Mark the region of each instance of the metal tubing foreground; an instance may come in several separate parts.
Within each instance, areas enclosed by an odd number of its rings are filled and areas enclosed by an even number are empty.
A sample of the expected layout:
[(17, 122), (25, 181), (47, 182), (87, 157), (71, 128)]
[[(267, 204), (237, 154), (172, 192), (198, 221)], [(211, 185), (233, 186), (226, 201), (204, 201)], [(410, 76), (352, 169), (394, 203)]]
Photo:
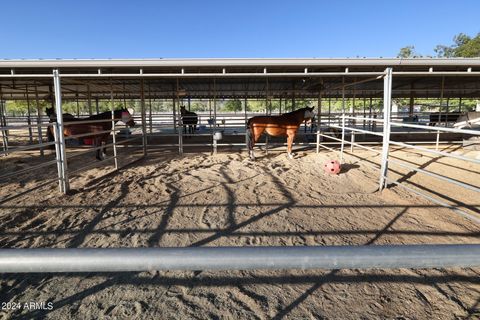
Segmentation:
[(167, 270), (237, 270), (260, 269), (328, 269), (363, 268), (425, 268), (470, 267), (480, 266), (480, 244), (468, 245), (406, 245), (370, 246), (284, 247), (218, 247), (184, 248), (110, 248), (46, 249), (0, 249), (0, 273), (55, 272), (117, 272)]

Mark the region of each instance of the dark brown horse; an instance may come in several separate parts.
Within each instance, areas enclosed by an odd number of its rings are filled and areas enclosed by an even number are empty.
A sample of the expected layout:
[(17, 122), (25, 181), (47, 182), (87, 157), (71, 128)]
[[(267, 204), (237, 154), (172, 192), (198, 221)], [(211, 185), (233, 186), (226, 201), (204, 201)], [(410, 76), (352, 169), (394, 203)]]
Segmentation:
[[(45, 111), (46, 114), (49, 118), (49, 122), (51, 123), (56, 122), (57, 118), (56, 114), (53, 107), (49, 108), (46, 108)], [(72, 114), (68, 113), (63, 113), (63, 121), (75, 121), (80, 119), (74, 117)], [(54, 137), (52, 127), (48, 127), (47, 132), (47, 136), (48, 142), (52, 142), (54, 141)], [(51, 148), (54, 149), (54, 147), (52, 144)]]
[(299, 127), (306, 120), (307, 125), (311, 125), (312, 118), (316, 115), (313, 111), (313, 107), (306, 107), (295, 111), (277, 116), (256, 116), (249, 119), (247, 123), (247, 145), (250, 157), (253, 161), (255, 159), (253, 151), (253, 147), (263, 133), (264, 132), (271, 136), (287, 136), (287, 153), (290, 159), (293, 159), (292, 150), (292, 145)]
[(184, 134), (194, 134), (196, 130), (196, 127), (198, 123), (198, 118), (197, 113), (186, 110), (185, 106), (181, 106), (181, 109), (180, 109), (183, 126)]
[[(87, 134), (81, 137), (83, 139), (91, 139), (93, 142), (93, 147), (101, 147), (103, 143), (106, 144), (112, 129), (112, 121), (105, 121), (90, 123), (83, 123), (83, 121), (104, 120), (112, 120), (112, 112), (108, 111), (82, 119), (77, 118), (73, 119), (65, 119), (63, 133), (65, 137), (76, 135), (80, 135)], [(135, 125), (132, 115), (129, 110), (125, 109), (115, 110), (114, 115), (115, 123), (120, 120), (126, 124), (126, 125), (131, 127)], [(99, 161), (105, 159), (106, 155), (106, 147), (96, 149), (96, 157)], [(75, 123), (81, 121), (82, 123)]]

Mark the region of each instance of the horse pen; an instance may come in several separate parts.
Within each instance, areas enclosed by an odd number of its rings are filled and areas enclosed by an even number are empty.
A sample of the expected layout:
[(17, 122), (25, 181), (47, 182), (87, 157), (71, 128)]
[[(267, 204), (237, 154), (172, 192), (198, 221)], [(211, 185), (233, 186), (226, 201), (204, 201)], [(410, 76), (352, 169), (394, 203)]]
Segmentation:
[[(463, 115), (461, 99), (480, 99), (480, 60), (472, 59), (160, 59), (156, 60), (0, 60), (0, 99), (2, 146), (0, 161), (0, 240), (0, 295), (7, 301), (41, 301), (54, 303), (55, 309), (1, 311), (2, 316), (67, 318), (74, 313), (86, 318), (150, 317), (160, 310), (165, 318), (225, 317), (288, 318), (357, 318), (365, 316), (403, 319), (414, 313), (419, 318), (477, 318), (480, 314), (480, 206), (479, 201), (480, 151), (463, 145), (480, 133), (471, 121), (461, 128), (454, 127), (448, 116), (450, 110)], [(254, 116), (291, 112), (301, 108), (300, 101), (308, 101), (317, 113), (312, 127), (299, 127), (291, 160), (286, 153), (286, 138), (262, 137), (256, 148), (257, 160), (250, 160), (246, 145), (246, 122)], [(93, 146), (86, 144), (87, 132), (64, 137), (65, 127), (109, 121), (107, 143)], [(87, 120), (101, 102), (130, 111), (136, 126), (127, 128), (128, 119), (111, 112), (106, 120)], [(182, 116), (195, 100), (208, 101), (208, 110), (197, 111), (198, 123), (195, 130), (183, 130)], [(439, 98), (438, 117), (415, 111), (415, 99)], [(5, 101), (27, 101), (29, 115), (15, 118), (8, 114)], [(62, 107), (66, 101), (84, 105), (90, 113), (67, 118)], [(229, 98), (241, 101), (243, 110), (234, 113), (220, 112), (217, 105)], [(323, 162), (337, 158), (343, 165), (339, 175), (324, 174)], [(152, 112), (152, 101), (169, 101), (171, 112)], [(267, 109), (262, 113), (248, 111), (248, 102), (262, 99)], [(56, 120), (50, 123), (41, 109), (44, 104), (55, 108)], [(398, 111), (394, 99), (411, 99), (407, 111)], [(331, 99), (342, 102), (341, 112), (332, 111)], [(106, 148), (107, 157), (97, 161), (95, 151)], [(54, 141), (46, 140), (47, 127), (54, 131)], [(459, 106), (448, 105), (447, 100), (460, 99)], [(272, 109), (273, 101), (279, 102), (280, 109)]]

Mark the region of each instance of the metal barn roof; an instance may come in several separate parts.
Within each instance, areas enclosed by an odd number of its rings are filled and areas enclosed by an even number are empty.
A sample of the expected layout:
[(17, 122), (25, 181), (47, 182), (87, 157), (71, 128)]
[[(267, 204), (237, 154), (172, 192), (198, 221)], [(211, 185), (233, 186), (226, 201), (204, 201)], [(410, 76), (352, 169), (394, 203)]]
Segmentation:
[(52, 77), (53, 69), (58, 69), (60, 74), (64, 99), (87, 98), (109, 99), (112, 91), (115, 98), (139, 98), (141, 94), (141, 83), (144, 83), (144, 95), (148, 98), (174, 98), (178, 96), (194, 98), (265, 98), (317, 98), (320, 94), (324, 97), (339, 97), (344, 86), (346, 97), (381, 97), (383, 92), (383, 84), (381, 77), (387, 67), (393, 67), (393, 97), (457, 97), (480, 98), (480, 58), (415, 58), (411, 59), (393, 58), (297, 58), (279, 59), (275, 58), (253, 59), (243, 59), (72, 59), (34, 60), (0, 60), (0, 94), (3, 99), (25, 99), (26, 94), (31, 95), (38, 94), (41, 99), (51, 97)]

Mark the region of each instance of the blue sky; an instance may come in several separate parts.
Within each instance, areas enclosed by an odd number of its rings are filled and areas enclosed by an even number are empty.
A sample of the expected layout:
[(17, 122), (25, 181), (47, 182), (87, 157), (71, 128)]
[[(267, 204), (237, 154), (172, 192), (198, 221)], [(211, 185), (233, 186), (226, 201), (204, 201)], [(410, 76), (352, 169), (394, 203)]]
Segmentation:
[(402, 46), (414, 45), (420, 54), (433, 54), (433, 48), (438, 44), (451, 44), (454, 35), (463, 32), (472, 36), (480, 32), (480, 0), (434, 1), (408, 0), (396, 1), (380, 0), (350, 1), (239, 1), (181, 1), (121, 1), (105, 0), (51, 1), (17, 0), (1, 2), (0, 58), (129, 58), (280, 57), (394, 57)]

